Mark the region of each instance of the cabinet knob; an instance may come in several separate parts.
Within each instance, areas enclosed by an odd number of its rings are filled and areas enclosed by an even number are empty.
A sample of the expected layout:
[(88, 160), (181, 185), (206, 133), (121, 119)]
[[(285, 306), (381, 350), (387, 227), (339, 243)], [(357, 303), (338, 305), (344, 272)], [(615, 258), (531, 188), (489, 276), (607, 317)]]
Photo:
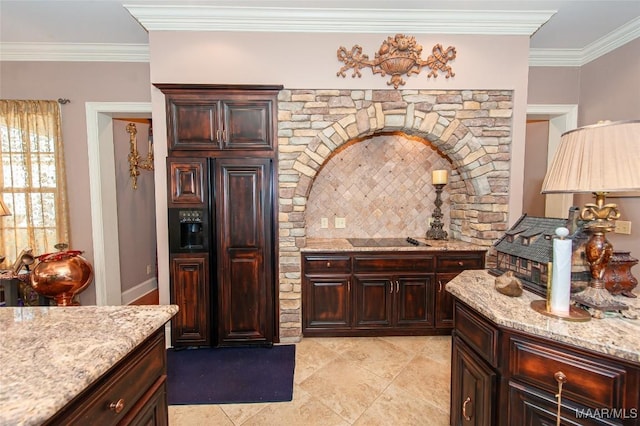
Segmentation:
[(109, 409), (117, 414), (121, 413), (125, 406), (125, 402), (122, 398), (115, 402), (111, 402), (109, 406)]
[(331, 262), (329, 261), (327, 261), (326, 266), (328, 268), (332, 267), (331, 266)]
[(472, 403), (471, 398), (468, 396), (463, 403), (462, 410), (462, 414), (464, 418), (466, 421), (470, 421), (472, 416), (472, 415), (467, 414), (467, 405), (470, 403)]
[(462, 261), (458, 261), (458, 265), (460, 266), (464, 266), (464, 262)]

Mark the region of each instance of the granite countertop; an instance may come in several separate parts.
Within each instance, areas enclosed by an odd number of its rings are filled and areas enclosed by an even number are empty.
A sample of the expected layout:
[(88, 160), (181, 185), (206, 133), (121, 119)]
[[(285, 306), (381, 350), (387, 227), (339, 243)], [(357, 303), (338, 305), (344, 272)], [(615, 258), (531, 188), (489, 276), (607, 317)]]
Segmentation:
[(176, 305), (152, 305), (148, 306), (85, 306), (63, 307), (0, 307), (0, 397), (0, 425), (39, 425), (52, 416), (66, 404), (173, 317), (178, 310)]
[[(468, 251), (485, 251), (489, 248), (475, 244), (456, 240), (428, 240), (424, 238), (415, 238), (422, 244), (419, 246), (408, 245), (400, 247), (381, 247), (377, 246), (363, 247), (354, 247), (347, 239), (337, 238), (307, 238), (306, 242), (306, 246), (301, 248), (301, 252), (321, 252), (325, 251), (338, 252), (371, 251)], [(428, 244), (429, 246), (421, 245)]]
[[(640, 364), (640, 319), (627, 319), (615, 314), (608, 314), (604, 319), (592, 319), (586, 322), (571, 322), (546, 316), (537, 312), (530, 307), (531, 301), (540, 300), (541, 297), (525, 290), (521, 297), (510, 297), (502, 294), (494, 289), (495, 277), (483, 270), (469, 270), (463, 272), (446, 285), (446, 290), (496, 324), (597, 352), (635, 362)], [(617, 300), (627, 305), (640, 315), (640, 298), (630, 298), (616, 295)]]

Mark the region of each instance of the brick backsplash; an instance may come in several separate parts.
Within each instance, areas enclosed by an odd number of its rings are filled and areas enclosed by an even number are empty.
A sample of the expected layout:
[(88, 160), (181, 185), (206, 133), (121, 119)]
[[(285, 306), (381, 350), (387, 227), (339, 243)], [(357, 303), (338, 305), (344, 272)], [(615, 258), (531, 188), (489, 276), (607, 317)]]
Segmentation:
[[(361, 142), (351, 144), (328, 160), (315, 178), (308, 198), (306, 220), (307, 237), (314, 238), (425, 236), (434, 207), (435, 190), (431, 182), (431, 170), (444, 169), (451, 170), (451, 166), (430, 143), (423, 139), (411, 138), (397, 134), (372, 137)], [(441, 208), (444, 217), (445, 229), (449, 227), (449, 197), (446, 185), (442, 195), (443, 204)], [(346, 228), (335, 228), (335, 217), (346, 218)], [(321, 228), (322, 217), (329, 219), (329, 228)]]

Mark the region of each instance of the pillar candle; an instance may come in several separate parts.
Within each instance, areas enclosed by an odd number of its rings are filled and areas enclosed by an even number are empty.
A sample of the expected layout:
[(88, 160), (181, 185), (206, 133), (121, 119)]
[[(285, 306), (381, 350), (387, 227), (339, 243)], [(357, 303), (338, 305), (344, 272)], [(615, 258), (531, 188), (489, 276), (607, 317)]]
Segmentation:
[(555, 230), (557, 238), (553, 239), (553, 258), (550, 305), (551, 313), (568, 313), (570, 309), (571, 271), (572, 247), (572, 240), (564, 238), (569, 234), (568, 228), (560, 227)]
[(448, 180), (448, 171), (446, 170), (435, 170), (433, 171), (432, 172), (432, 182), (434, 185), (437, 184), (446, 184)]

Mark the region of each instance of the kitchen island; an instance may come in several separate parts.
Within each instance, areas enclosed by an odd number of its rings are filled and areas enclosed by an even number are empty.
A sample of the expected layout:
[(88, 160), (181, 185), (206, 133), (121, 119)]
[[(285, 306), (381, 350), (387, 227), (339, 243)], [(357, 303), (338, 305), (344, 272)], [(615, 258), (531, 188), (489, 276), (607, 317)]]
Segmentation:
[[(521, 297), (510, 297), (497, 292), (494, 287), (495, 277), (484, 271), (464, 271), (446, 285), (446, 289), (455, 298), (452, 355), (451, 424), (531, 425), (538, 424), (556, 424), (559, 410), (562, 424), (607, 424), (640, 425), (640, 320), (622, 318), (619, 314), (609, 314), (603, 319), (592, 319), (586, 322), (574, 322), (553, 318), (537, 312), (530, 307), (531, 302), (542, 298), (525, 290)], [(632, 311), (640, 312), (640, 298), (615, 297), (629, 306)]]
[(166, 417), (166, 397), (164, 393), (166, 374), (164, 326), (179, 309), (174, 305), (157, 306), (97, 306), (0, 308), (0, 421), (2, 425), (38, 425), (50, 422), (75, 423), (86, 421), (96, 424), (106, 424), (138, 420), (140, 414), (152, 419)]

